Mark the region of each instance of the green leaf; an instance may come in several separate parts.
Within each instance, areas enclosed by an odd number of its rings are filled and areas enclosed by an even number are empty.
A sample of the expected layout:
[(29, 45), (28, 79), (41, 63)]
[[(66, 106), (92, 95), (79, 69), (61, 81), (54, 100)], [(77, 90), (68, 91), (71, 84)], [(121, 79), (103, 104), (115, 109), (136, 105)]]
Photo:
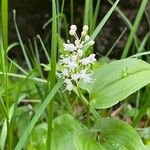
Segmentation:
[(34, 129), (31, 136), (30, 141), (27, 147), (28, 147), (27, 150), (46, 150), (46, 146), (47, 132), (47, 125), (44, 121), (43, 123), (37, 125)]
[(8, 121), (4, 120), (1, 132), (0, 139), (0, 149), (3, 150), (4, 150), (7, 136), (7, 122)]
[(24, 132), (17, 145), (15, 148), (15, 150), (21, 150), (24, 146), (25, 144), (28, 140), (32, 130), (34, 127), (36, 123), (40, 117), (41, 115), (44, 111), (48, 105), (49, 103), (55, 95), (58, 90), (62, 84), (62, 81), (59, 81), (54, 87), (45, 99), (44, 101), (38, 109), (36, 113), (35, 114), (35, 115), (28, 126)]
[[(107, 13), (101, 21), (93, 32), (90, 37), (90, 40), (94, 40), (105, 24), (113, 12), (119, 2), (119, 0), (116, 0), (116, 1)], [(86, 52), (86, 50), (90, 47), (88, 46), (84, 48), (84, 52)], [(85, 8), (87, 9), (89, 8)], [(89, 10), (85, 10), (87, 11)]]
[(53, 122), (53, 128), (54, 126), (53, 135), (51, 149), (54, 150), (76, 150), (74, 144), (73, 139), (74, 133), (77, 129), (81, 128), (81, 126), (79, 122), (70, 115), (66, 114), (65, 114), (61, 116), (56, 118)]
[(108, 108), (114, 105), (120, 101), (124, 99), (141, 88), (150, 83), (150, 64), (147, 63), (138, 59), (127, 58), (129, 59), (124, 59), (116, 61), (115, 61), (100, 68), (95, 71), (93, 77), (95, 81), (89, 85), (85, 84), (80, 86), (85, 89), (90, 93), (91, 101), (91, 106), (95, 108), (100, 109)]
[(93, 137), (93, 134), (91, 133), (90, 132), (88, 129), (81, 129), (80, 131), (79, 129), (74, 137), (74, 141), (76, 148), (76, 150), (105, 150), (105, 148), (97, 142), (96, 141)]
[[(75, 118), (68, 114), (64, 114), (60, 116), (53, 120), (53, 124), (52, 139), (51, 149), (54, 150), (75, 150), (75, 148), (73, 140), (74, 133), (76, 130), (81, 128), (81, 126), (80, 124)], [(46, 150), (46, 146), (47, 132), (47, 123), (41, 123), (43, 124), (38, 124), (34, 129), (31, 135), (29, 144), (28, 145), (28, 150)]]
[(107, 118), (98, 121), (97, 125), (99, 129), (101, 132), (100, 137), (102, 142), (106, 149), (117, 150), (144, 150), (145, 148), (143, 143), (141, 139), (137, 133), (134, 128), (133, 128), (128, 124), (124, 122), (117, 119)]

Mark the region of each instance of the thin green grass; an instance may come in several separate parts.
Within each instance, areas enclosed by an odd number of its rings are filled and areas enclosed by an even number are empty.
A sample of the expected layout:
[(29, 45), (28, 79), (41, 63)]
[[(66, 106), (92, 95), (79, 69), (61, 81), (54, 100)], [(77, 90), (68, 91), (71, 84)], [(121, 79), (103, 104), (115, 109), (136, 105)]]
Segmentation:
[(16, 19), (16, 10), (13, 10), (13, 17), (16, 30), (17, 34), (20, 44), (21, 48), (25, 58), (28, 68), (31, 72), (32, 69), (32, 66), (30, 60), (28, 58), (24, 45), (21, 38), (17, 24)]
[(131, 47), (131, 45), (133, 41), (135, 35), (138, 28), (143, 15), (148, 2), (148, 0), (143, 0), (140, 7), (137, 15), (133, 26), (131, 30), (131, 32), (129, 36), (124, 49), (122, 54), (121, 58), (126, 58), (128, 54), (129, 50)]
[[(50, 90), (52, 90), (55, 85), (56, 79), (56, 67), (57, 51), (57, 22), (56, 15), (57, 17), (56, 10), (56, 5), (55, 0), (52, 0), (52, 16), (53, 20), (52, 25), (51, 45), (51, 69), (49, 73), (48, 82), (48, 86), (50, 86)], [(49, 102), (48, 111), (48, 126), (47, 143), (47, 150), (50, 150), (51, 148), (51, 143), (52, 133), (52, 129), (53, 113), (53, 109), (54, 97), (50, 103)]]
[(6, 50), (8, 46), (8, 0), (2, 0), (1, 3), (1, 15), (2, 29), (2, 33), (3, 41), (4, 49)]
[[(43, 112), (44, 112), (47, 107), (52, 100), (56, 93), (59, 89), (62, 84), (62, 81), (59, 81), (53, 88), (46, 98), (45, 99), (44, 101), (40, 106), (37, 111), (35, 115), (28, 126), (24, 132), (24, 133), (20, 139), (16, 147), (15, 146), (15, 150), (21, 150), (24, 146), (25, 144), (28, 140), (33, 128)], [(50, 146), (50, 141), (49, 140), (49, 144)], [(50, 149), (52, 147), (49, 147), (49, 148)]]
[[(94, 40), (101, 30), (111, 15), (115, 9), (117, 5), (119, 2), (119, 0), (116, 0), (116, 1), (111, 8), (107, 13), (102, 20), (98, 25), (92, 34), (91, 33), (90, 40)], [(86, 51), (89, 47), (88, 45), (85, 49), (84, 47), (84, 52), (86, 52)]]

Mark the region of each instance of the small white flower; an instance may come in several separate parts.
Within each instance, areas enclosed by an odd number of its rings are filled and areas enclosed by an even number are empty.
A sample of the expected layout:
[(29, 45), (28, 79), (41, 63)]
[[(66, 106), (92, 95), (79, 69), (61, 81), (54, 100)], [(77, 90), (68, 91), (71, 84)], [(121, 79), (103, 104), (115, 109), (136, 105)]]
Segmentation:
[(83, 65), (87, 65), (90, 64), (90, 60), (87, 58), (89, 57), (82, 59), (80, 61)]
[(85, 41), (88, 41), (90, 38), (90, 36), (88, 35), (85, 36)]
[(71, 24), (70, 29), (76, 31), (77, 30), (77, 26), (76, 25), (72, 25)]
[(92, 81), (91, 74), (86, 73), (86, 70), (81, 70), (80, 73), (80, 79), (82, 80), (86, 83), (90, 83)]
[(71, 91), (73, 90), (73, 85), (70, 79), (65, 79), (64, 81), (66, 85), (66, 90)]
[(72, 56), (70, 59), (70, 61), (67, 66), (68, 66), (68, 68), (72, 70), (78, 67), (76, 60), (77, 60), (77, 56)]
[(71, 36), (75, 35), (75, 30), (72, 30), (72, 28), (69, 32), (69, 33)]
[(95, 63), (96, 59), (95, 58), (95, 54), (91, 54), (87, 57), (85, 59), (84, 54), (83, 47), (87, 45), (92, 45), (95, 43), (92, 39), (91, 41), (89, 35), (87, 35), (88, 29), (89, 29), (87, 25), (83, 26), (83, 30), (81, 33), (81, 37), (78, 37), (77, 33), (76, 32), (77, 28), (76, 25), (71, 25), (70, 28), (69, 34), (75, 37), (75, 41), (74, 43), (70, 43), (69, 39), (68, 42), (64, 44), (64, 49), (66, 52), (66, 54), (64, 54), (61, 56), (60, 57), (59, 66), (60, 64), (59, 69), (57, 73), (58, 76), (64, 79), (65, 89), (65, 90), (72, 91), (73, 89), (74, 83), (77, 87), (78, 86), (78, 82), (81, 80), (84, 82), (89, 83), (93, 80), (91, 76), (92, 76), (92, 71), (90, 65)]
[(68, 65), (68, 67), (72, 70), (76, 68), (77, 68), (77, 63), (72, 61), (72, 63), (71, 61)]
[(87, 32), (89, 28), (87, 25), (84, 25), (83, 27), (83, 31)]
[(95, 54), (90, 54), (88, 58), (90, 62), (90, 63), (94, 63), (96, 61), (95, 56)]
[(64, 80), (65, 84), (71, 84), (71, 82), (72, 84), (71, 79), (66, 79)]
[(76, 39), (78, 40), (75, 40), (75, 43), (76, 47), (80, 47), (80, 40)]
[(62, 72), (63, 73), (61, 73), (63, 77), (68, 76), (69, 76), (68, 73), (69, 73), (68, 69), (65, 68)]
[(83, 56), (83, 52), (80, 48), (78, 51), (79, 58), (80, 57), (82, 57)]
[(78, 49), (76, 47), (74, 44), (62, 44), (64, 45), (64, 50), (66, 51), (70, 51), (72, 52)]
[(96, 43), (93, 41), (89, 41), (89, 45), (94, 45)]
[(79, 74), (74, 74), (71, 76), (72, 80), (77, 81), (79, 78), (80, 77)]
[(70, 62), (70, 58), (68, 57), (64, 58), (63, 57), (60, 61), (61, 64), (69, 64)]
[(85, 36), (87, 34), (86, 31), (82, 31), (81, 34), (83, 36)]
[(77, 59), (77, 55), (72, 55), (74, 56), (70, 57), (71, 61), (75, 61), (76, 63)]

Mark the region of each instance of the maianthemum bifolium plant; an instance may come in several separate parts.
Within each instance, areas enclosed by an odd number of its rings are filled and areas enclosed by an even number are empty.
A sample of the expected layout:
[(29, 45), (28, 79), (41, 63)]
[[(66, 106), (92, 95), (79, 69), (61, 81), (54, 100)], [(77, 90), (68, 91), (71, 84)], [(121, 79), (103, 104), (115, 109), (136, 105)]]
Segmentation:
[[(142, 41), (140, 47), (137, 43), (139, 40), (135, 33), (142, 17), (148, 0), (143, 0), (140, 7), (139, 12), (133, 25), (117, 6), (119, 0), (114, 3), (110, 0), (108, 0), (112, 6), (100, 23), (96, 27), (96, 22), (100, 1), (97, 0), (95, 12), (93, 9), (93, 1), (89, 0), (85, 1), (84, 25), (81, 32), (77, 34), (77, 25), (71, 25), (69, 30), (70, 40), (66, 39), (68, 41), (63, 43), (61, 37), (58, 27), (60, 27), (63, 14), (64, 1), (63, 0), (60, 15), (55, 0), (52, 0), (52, 20), (51, 51), (50, 56), (42, 40), (39, 35), (33, 41), (29, 40), (29, 49), (23, 42), (20, 35), (16, 20), (16, 13), (14, 10), (14, 21), (19, 43), (15, 43), (8, 45), (8, 15), (8, 0), (1, 1), (0, 52), (0, 81), (1, 85), (0, 100), (0, 128), (0, 149), (5, 150), (20, 150), (24, 149), (31, 150), (143, 150), (148, 149), (146, 145), (142, 140), (135, 128), (149, 105), (149, 86), (147, 86), (150, 82), (150, 64), (134, 57), (144, 55), (139, 53), (130, 57), (126, 58), (129, 48), (131, 48), (131, 41), (135, 41), (138, 50), (141, 49)], [(96, 60), (93, 50), (94, 46), (94, 40), (114, 10), (120, 14), (123, 20), (128, 26), (131, 32), (128, 40), (122, 55), (124, 59), (116, 60), (110, 62), (102, 65), (98, 59)], [(146, 91), (141, 97), (144, 104), (130, 126), (128, 123), (103, 114), (121, 101), (126, 99), (132, 94), (138, 91), (146, 85)], [(8, 57), (8, 53), (11, 49), (20, 44), (24, 56), (27, 68), (24, 68), (15, 61)], [(47, 59), (47, 65), (40, 62), (40, 48), (42, 49)], [(43, 65), (48, 74), (47, 77), (43, 72)], [(73, 9), (71, 12), (71, 22), (73, 22)], [(71, 10), (73, 5), (73, 0), (71, 0)], [(42, 47), (38, 48), (38, 41)], [(59, 52), (58, 61), (57, 58), (57, 52)]]

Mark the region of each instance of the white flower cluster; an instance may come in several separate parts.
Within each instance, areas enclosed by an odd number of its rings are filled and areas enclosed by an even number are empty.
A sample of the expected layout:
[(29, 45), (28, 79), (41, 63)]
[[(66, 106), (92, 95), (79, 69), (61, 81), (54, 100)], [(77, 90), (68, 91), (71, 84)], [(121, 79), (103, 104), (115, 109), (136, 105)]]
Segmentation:
[(71, 24), (69, 33), (70, 35), (75, 37), (75, 39), (74, 43), (70, 43), (69, 39), (68, 42), (64, 44), (64, 48), (65, 54), (60, 56), (60, 58), (58, 72), (59, 77), (63, 78), (66, 88), (66, 90), (70, 91), (73, 90), (73, 85), (79, 86), (78, 85), (79, 81), (81, 80), (86, 83), (90, 83), (92, 80), (91, 76), (92, 74), (91, 66), (95, 63), (96, 59), (95, 58), (95, 54), (91, 54), (87, 57), (84, 56), (83, 49), (84, 47), (90, 45), (94, 45), (95, 42), (89, 40), (90, 38), (88, 34), (87, 35), (88, 30), (88, 26), (86, 25), (83, 26), (83, 30), (81, 33), (81, 37), (79, 38), (76, 32), (77, 30), (77, 29), (76, 25), (72, 25)]

